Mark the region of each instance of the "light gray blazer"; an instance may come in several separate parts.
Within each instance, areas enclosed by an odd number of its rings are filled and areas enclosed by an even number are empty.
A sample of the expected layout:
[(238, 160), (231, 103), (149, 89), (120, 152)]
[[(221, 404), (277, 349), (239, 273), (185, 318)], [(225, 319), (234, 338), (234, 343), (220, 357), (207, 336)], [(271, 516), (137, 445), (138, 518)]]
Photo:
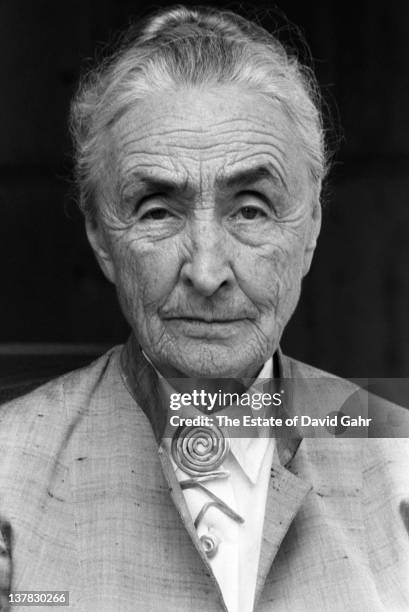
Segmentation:
[[(0, 408), (0, 576), (3, 610), (7, 609), (7, 590), (69, 590), (71, 610), (86, 612), (142, 611), (147, 612), (205, 612), (225, 610), (222, 597), (197, 537), (181, 491), (166, 457), (158, 449), (158, 399), (154, 372), (132, 341), (121, 353), (121, 347), (114, 348), (87, 368), (72, 372)], [(273, 464), (267, 502), (255, 606), (256, 612), (339, 611), (409, 611), (409, 443), (408, 439), (310, 438), (293, 435), (277, 440), (279, 462)], [(312, 383), (324, 373), (280, 355), (283, 376), (312, 381), (305, 395), (291, 398), (290, 412), (337, 411), (354, 391), (350, 383), (336, 378), (336, 392), (326, 393), (322, 386)], [(381, 401), (377, 409), (393, 414), (391, 435), (409, 424), (406, 412)]]

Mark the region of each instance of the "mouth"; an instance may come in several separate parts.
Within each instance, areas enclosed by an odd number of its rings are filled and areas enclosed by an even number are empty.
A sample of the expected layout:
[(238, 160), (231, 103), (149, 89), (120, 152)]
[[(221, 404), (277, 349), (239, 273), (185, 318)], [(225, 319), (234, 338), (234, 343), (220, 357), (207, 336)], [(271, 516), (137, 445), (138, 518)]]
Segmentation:
[(208, 318), (206, 317), (179, 316), (166, 318), (166, 322), (175, 327), (178, 331), (183, 333), (188, 336), (205, 339), (220, 339), (229, 337), (236, 332), (239, 324), (248, 320), (248, 317), (232, 318), (218, 317)]
[(248, 317), (233, 317), (235, 318), (215, 317), (209, 318), (205, 317), (183, 316), (177, 316), (173, 317), (168, 317), (167, 320), (179, 321), (196, 323), (213, 324), (224, 324), (233, 323), (244, 320)]

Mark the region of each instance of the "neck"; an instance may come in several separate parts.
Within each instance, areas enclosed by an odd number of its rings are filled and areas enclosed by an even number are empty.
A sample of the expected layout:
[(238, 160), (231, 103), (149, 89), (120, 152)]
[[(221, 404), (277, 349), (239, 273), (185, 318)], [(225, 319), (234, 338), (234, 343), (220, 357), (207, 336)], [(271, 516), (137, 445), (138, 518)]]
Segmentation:
[(161, 364), (157, 363), (144, 353), (145, 357), (163, 378), (165, 378), (172, 387), (177, 391), (181, 393), (190, 393), (196, 390), (203, 390), (207, 393), (216, 393), (219, 391), (226, 393), (243, 393), (251, 386), (261, 371), (263, 366), (250, 367), (244, 376), (215, 377), (189, 376), (173, 368), (165, 367)]

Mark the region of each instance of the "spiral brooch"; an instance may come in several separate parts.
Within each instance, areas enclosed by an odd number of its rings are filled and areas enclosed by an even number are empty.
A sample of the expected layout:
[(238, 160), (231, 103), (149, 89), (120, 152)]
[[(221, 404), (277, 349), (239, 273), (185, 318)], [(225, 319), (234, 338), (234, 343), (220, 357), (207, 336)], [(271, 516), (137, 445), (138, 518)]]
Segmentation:
[(172, 439), (171, 450), (172, 456), (177, 466), (186, 473), (192, 476), (205, 476), (209, 475), (220, 467), (230, 449), (230, 441), (219, 427), (214, 426), (182, 426), (177, 429)]

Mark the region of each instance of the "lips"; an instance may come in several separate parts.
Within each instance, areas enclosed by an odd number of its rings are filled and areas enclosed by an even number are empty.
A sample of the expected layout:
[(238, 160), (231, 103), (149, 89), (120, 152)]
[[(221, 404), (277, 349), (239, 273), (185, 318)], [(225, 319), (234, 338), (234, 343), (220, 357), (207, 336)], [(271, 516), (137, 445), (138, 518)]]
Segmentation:
[(236, 307), (232, 306), (231, 308), (224, 308), (218, 312), (216, 308), (203, 309), (199, 308), (195, 311), (191, 309), (184, 310), (163, 308), (159, 313), (162, 319), (167, 320), (178, 320), (207, 323), (225, 323), (234, 322), (246, 319), (253, 320), (257, 317), (257, 312), (253, 309), (246, 307)]
[(209, 317), (201, 317), (185, 316), (177, 316), (165, 317), (165, 319), (170, 320), (178, 320), (186, 322), (198, 323), (209, 324), (223, 324), (232, 323), (249, 318), (244, 316), (224, 318), (220, 317), (207, 318)]
[(240, 318), (236, 319), (228, 318), (214, 318), (182, 317), (178, 316), (176, 317), (166, 317), (166, 322), (176, 335), (180, 335), (185, 337), (189, 337), (211, 342), (216, 341), (225, 341), (233, 336), (236, 336), (239, 332), (247, 318)]

